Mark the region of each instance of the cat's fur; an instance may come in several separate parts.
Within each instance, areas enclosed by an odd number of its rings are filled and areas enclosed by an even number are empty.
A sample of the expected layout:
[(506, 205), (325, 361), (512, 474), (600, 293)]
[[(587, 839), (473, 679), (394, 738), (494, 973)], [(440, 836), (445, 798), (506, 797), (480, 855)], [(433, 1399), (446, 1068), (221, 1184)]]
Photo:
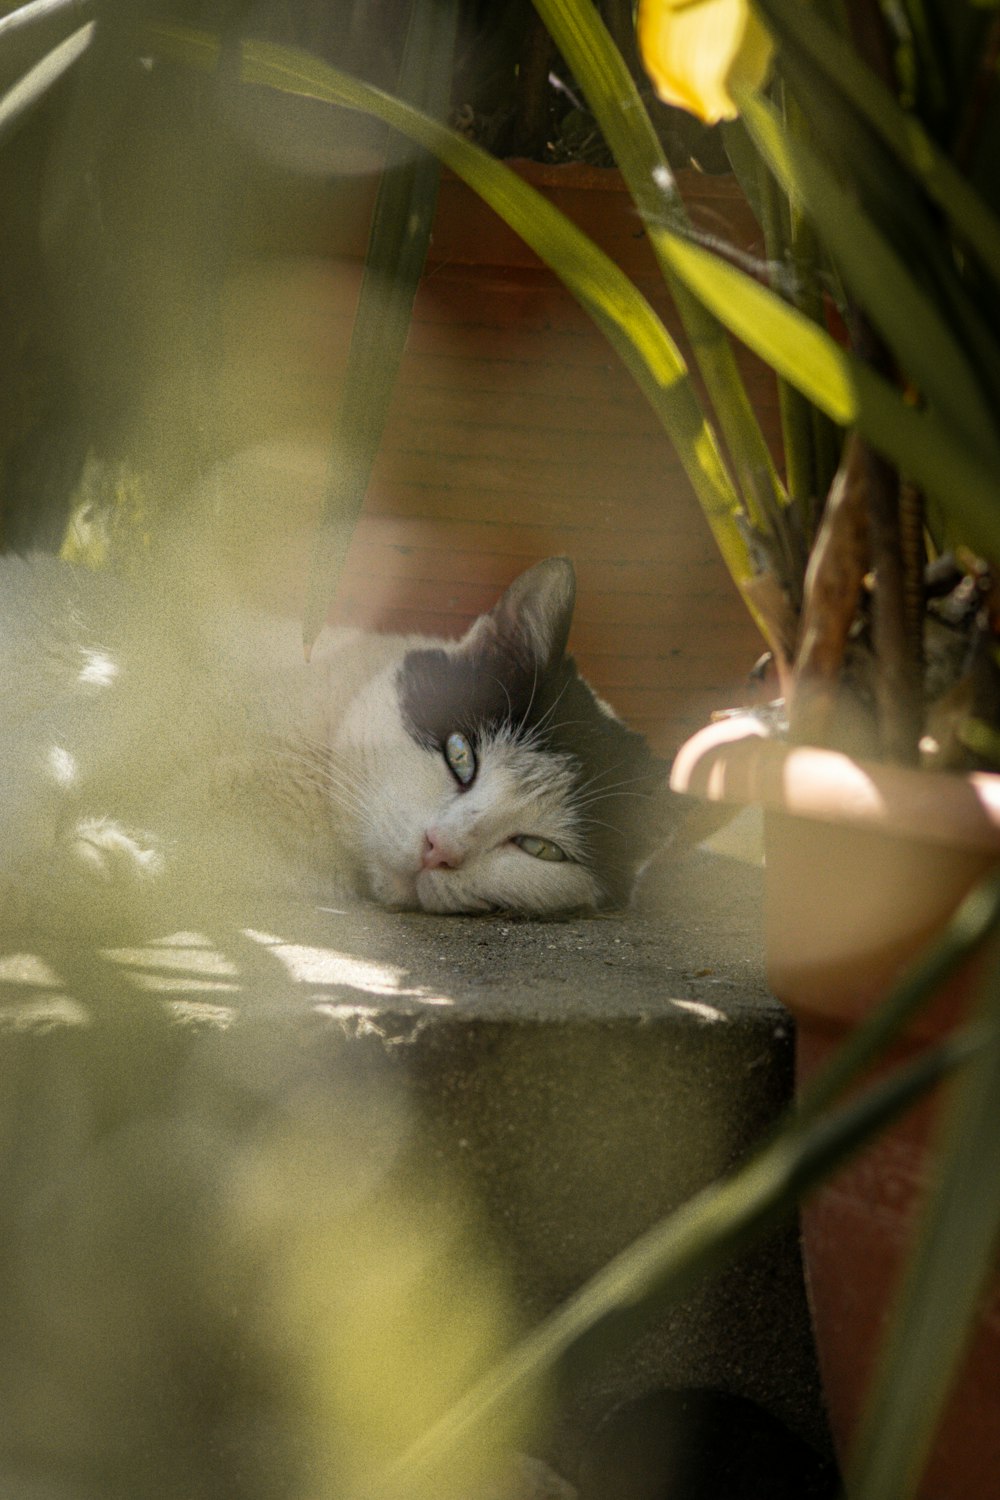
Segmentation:
[[(252, 885), (330, 901), (353, 889), (384, 905), (443, 913), (508, 909), (538, 913), (622, 903), (652, 845), (664, 771), (644, 742), (595, 697), (565, 653), (574, 599), (574, 572), (566, 559), (550, 559), (523, 573), (458, 642), (326, 629), (306, 664), (294, 623), (193, 605), (180, 589), (164, 598), (43, 556), (0, 558), (0, 899), (4, 912), (128, 903), (170, 885), (214, 899)], [(474, 773), (465, 786), (445, 757), (450, 735), (470, 750)]]

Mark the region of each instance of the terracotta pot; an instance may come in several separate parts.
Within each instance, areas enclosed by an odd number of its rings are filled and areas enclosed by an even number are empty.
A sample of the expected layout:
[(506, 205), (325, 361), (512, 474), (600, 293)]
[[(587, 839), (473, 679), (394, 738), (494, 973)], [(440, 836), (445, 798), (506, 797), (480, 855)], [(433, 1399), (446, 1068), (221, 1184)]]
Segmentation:
[[(698, 733), (678, 753), (672, 776), (673, 789), (718, 802), (762, 806), (765, 826), (765, 924), (769, 983), (796, 1018), (799, 1079), (807, 1081), (883, 995), (908, 960), (944, 924), (968, 889), (1000, 859), (1000, 776), (978, 773), (962, 776), (854, 761), (847, 755), (777, 742), (750, 716), (734, 716)], [(931, 1165), (926, 1142), (937, 1104), (932, 1099), (884, 1134), (811, 1198), (802, 1212), (807, 1270), (819, 1354), (834, 1435), (842, 1454), (847, 1451), (863, 1406), (870, 1373), (914, 1227), (914, 1214)], [(920, 1493), (927, 1500), (981, 1500), (1000, 1471), (1000, 1281), (980, 1317), (978, 1330), (939, 1432)], [(968, 972), (957, 977), (912, 1026), (886, 1066), (951, 1027), (962, 1012), (971, 984)]]

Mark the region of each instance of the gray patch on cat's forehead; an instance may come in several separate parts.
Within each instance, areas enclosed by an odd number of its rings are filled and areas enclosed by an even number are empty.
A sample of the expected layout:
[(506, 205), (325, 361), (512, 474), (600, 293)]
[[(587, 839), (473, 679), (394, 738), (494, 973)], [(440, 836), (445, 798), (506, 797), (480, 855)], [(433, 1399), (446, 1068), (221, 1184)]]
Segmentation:
[(628, 728), (599, 700), (567, 657), (544, 675), (519, 654), (515, 643), (488, 632), (459, 650), (423, 649), (407, 653), (398, 673), (402, 717), (412, 738), (429, 748), (440, 748), (453, 731), (464, 733), (477, 748), (501, 734), (535, 751), (538, 773), (543, 776), (545, 760), (560, 773), (567, 809), (586, 847), (578, 857), (591, 870), (612, 903), (626, 900), (637, 868), (656, 846), (654, 800), (664, 795), (665, 767), (653, 756), (643, 737)]
[(397, 682), (403, 719), (411, 736), (424, 745), (443, 746), (450, 734), (460, 731), (476, 743), (484, 733), (502, 724), (528, 725), (536, 684), (536, 672), (493, 639), (474, 650), (448, 651), (442, 648), (425, 648), (407, 652), (398, 670)]

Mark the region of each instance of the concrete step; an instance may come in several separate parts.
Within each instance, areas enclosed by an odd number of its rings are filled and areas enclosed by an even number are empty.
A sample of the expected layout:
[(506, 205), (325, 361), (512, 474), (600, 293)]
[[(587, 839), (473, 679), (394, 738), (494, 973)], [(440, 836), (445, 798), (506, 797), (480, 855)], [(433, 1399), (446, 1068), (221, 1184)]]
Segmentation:
[[(192, 921), (126, 947), (103, 949), (21, 931), (0, 942), (0, 1097), (7, 1139), (0, 1160), (6, 1226), (0, 1352), (0, 1475), (27, 1494), (98, 1496), (347, 1494), (357, 1474), (425, 1424), (517, 1335), (535, 1324), (643, 1230), (739, 1161), (789, 1101), (793, 1047), (789, 1021), (762, 983), (754, 874), (696, 854), (658, 883), (645, 911), (555, 922), (452, 918), (255, 904), (209, 931)], [(565, 1370), (508, 1438), (584, 1487), (592, 1434), (672, 1392), (736, 1401), (797, 1443), (826, 1448), (795, 1227), (788, 1228), (656, 1319), (626, 1350)]]

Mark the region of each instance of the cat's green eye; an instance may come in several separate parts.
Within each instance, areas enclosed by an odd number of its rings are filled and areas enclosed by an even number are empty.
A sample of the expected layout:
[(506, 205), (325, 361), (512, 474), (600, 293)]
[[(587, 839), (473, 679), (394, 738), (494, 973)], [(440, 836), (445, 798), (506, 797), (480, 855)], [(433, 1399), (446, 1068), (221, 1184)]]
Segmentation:
[(475, 776), (477, 765), (474, 752), (467, 738), (457, 731), (448, 736), (444, 746), (444, 757), (451, 771), (462, 786), (468, 786)]
[(554, 843), (538, 836), (524, 835), (513, 837), (512, 842), (528, 854), (536, 858), (549, 861), (565, 861), (569, 858), (562, 849)]

